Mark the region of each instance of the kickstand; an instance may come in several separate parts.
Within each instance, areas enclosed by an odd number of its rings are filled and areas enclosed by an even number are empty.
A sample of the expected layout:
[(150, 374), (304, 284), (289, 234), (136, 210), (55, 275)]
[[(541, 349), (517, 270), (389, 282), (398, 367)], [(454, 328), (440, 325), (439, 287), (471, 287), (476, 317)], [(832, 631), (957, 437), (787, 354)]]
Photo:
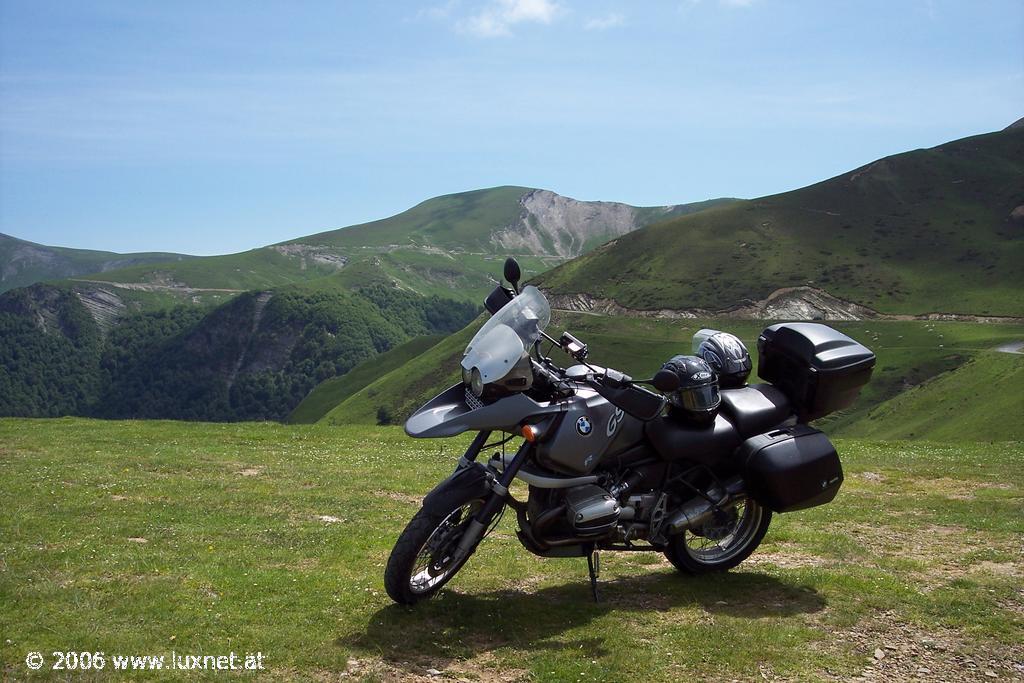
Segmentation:
[(593, 598), (595, 603), (600, 602), (598, 594), (598, 586), (597, 581), (600, 570), (600, 564), (599, 553), (597, 549), (592, 547), (590, 552), (587, 556), (590, 582)]

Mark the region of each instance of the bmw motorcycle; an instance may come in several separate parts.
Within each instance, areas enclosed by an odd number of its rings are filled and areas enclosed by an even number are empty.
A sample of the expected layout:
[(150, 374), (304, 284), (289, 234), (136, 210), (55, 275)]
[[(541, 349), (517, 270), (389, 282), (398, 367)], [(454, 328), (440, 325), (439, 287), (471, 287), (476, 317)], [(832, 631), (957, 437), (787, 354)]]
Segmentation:
[[(519, 289), (520, 267), (508, 258), (503, 275), (512, 287), (497, 286), (484, 302), (491, 316), (468, 344), (461, 364), (464, 381), (442, 392), (409, 417), (404, 430), (413, 438), (445, 438), (468, 432), (477, 433), (452, 474), (433, 489), (395, 543), (385, 570), (385, 588), (395, 602), (408, 605), (432, 597), (460, 570), (509, 507), (516, 513), (518, 539), (527, 550), (541, 557), (587, 557), (592, 589), (597, 600), (598, 551), (661, 551), (681, 573), (698, 574), (730, 569), (746, 559), (761, 544), (774, 513), (784, 513), (829, 503), (844, 481), (839, 456), (827, 437), (807, 423), (851, 404), (871, 375), (876, 359), (870, 350), (828, 326), (812, 323), (777, 324), (765, 329), (757, 340), (760, 384), (746, 384), (751, 359), (736, 337), (714, 357), (722, 388), (699, 372), (680, 376), (679, 367), (668, 364), (651, 379), (634, 379), (620, 371), (590, 363), (587, 345), (566, 331), (556, 339), (545, 333), (552, 313), (544, 294), (532, 285)], [(699, 393), (715, 407), (701, 423), (685, 419), (679, 394), (699, 380)], [(563, 369), (540, 350), (545, 342), (565, 353), (572, 363)], [(515, 478), (528, 486), (524, 501), (509, 492)], [(702, 331), (694, 343), (707, 341), (708, 331)]]

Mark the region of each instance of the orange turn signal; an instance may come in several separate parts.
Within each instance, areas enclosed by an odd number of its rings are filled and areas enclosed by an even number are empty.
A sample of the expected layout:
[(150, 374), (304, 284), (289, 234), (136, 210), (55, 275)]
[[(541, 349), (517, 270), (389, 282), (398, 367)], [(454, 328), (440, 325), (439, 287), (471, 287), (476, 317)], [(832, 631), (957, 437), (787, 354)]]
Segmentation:
[(521, 429), (521, 434), (525, 440), (532, 443), (536, 441), (539, 435), (539, 430), (535, 427), (531, 425), (523, 425)]

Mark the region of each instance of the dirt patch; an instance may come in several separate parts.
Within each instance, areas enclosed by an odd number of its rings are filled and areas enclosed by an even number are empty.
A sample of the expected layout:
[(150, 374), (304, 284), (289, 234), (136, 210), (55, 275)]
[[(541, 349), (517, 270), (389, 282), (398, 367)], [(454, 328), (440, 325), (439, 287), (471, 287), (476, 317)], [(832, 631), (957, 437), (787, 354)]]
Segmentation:
[[(976, 571), (987, 571), (1003, 576), (1010, 576), (1005, 568), (995, 568), (1003, 563), (986, 562), (971, 557), (981, 542), (977, 533), (962, 527), (931, 525), (923, 526), (913, 531), (859, 524), (850, 527), (846, 530), (872, 553), (882, 558), (920, 562), (923, 566), (920, 570), (908, 572), (918, 583), (920, 590), (927, 592), (948, 584), (952, 580)], [(1020, 553), (1019, 541), (1014, 541), (1005, 537), (986, 535), (982, 546), (991, 550), (1013, 556)], [(965, 539), (971, 539), (971, 543), (965, 543)]]
[(407, 504), (418, 506), (422, 503), (422, 496), (415, 495), (394, 491), (376, 490), (373, 495), (386, 498), (391, 500)]
[(345, 671), (338, 673), (323, 672), (327, 677), (315, 677), (315, 680), (372, 680), (426, 682), (451, 681), (494, 683), (509, 683), (528, 680), (530, 675), (526, 670), (506, 667), (499, 664), (492, 653), (485, 652), (480, 655), (467, 660), (448, 660), (425, 664), (413, 662), (389, 662), (377, 659), (348, 659)]
[(330, 524), (337, 523), (341, 523), (345, 521), (344, 519), (340, 518), (330, 515), (318, 515), (317, 518), (320, 521)]
[(853, 680), (904, 681), (1022, 680), (1024, 676), (1024, 645), (991, 645), (981, 649), (972, 637), (952, 629), (938, 629), (926, 631), (915, 625), (901, 621), (893, 612), (885, 612), (862, 621), (848, 629), (833, 630), (834, 642), (849, 645), (858, 656), (863, 657), (864, 667)]
[(1010, 562), (994, 562), (985, 560), (973, 565), (970, 569), (971, 572), (981, 572), (994, 574), (1002, 576), (1017, 577), (1024, 576), (1024, 572), (1018, 564)]
[(237, 474), (244, 477), (253, 477), (258, 476), (263, 473), (265, 467), (259, 466), (254, 467), (245, 468), (238, 471)]
[(756, 552), (747, 559), (744, 564), (754, 566), (769, 564), (785, 569), (795, 569), (811, 567), (823, 567), (835, 564), (833, 561), (827, 560), (819, 556), (805, 554), (794, 550), (783, 550), (775, 552)]
[(130, 542), (141, 544), (145, 544), (149, 542), (148, 539), (141, 537), (129, 537), (127, 540)]
[(1013, 486), (1003, 483), (994, 483), (963, 480), (945, 477), (926, 479), (914, 479), (909, 481), (909, 486), (915, 494), (937, 494), (953, 500), (971, 500), (975, 498), (977, 491), (987, 489), (1010, 490)]

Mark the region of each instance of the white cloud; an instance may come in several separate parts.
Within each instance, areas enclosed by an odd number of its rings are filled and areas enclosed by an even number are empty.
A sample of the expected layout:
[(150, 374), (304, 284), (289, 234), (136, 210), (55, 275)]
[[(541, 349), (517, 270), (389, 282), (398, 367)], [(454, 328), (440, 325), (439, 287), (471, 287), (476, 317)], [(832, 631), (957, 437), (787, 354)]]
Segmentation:
[(564, 9), (553, 0), (494, 0), (477, 13), (457, 23), (457, 29), (483, 37), (490, 37), (511, 35), (511, 29), (514, 25), (524, 23), (533, 23), (550, 24)]
[(719, 0), (722, 5), (731, 7), (735, 7), (739, 8), (748, 7), (754, 4), (755, 0)]
[(624, 16), (618, 13), (612, 12), (602, 16), (591, 18), (585, 22), (584, 27), (587, 30), (592, 30), (601, 31), (620, 26), (624, 24)]

